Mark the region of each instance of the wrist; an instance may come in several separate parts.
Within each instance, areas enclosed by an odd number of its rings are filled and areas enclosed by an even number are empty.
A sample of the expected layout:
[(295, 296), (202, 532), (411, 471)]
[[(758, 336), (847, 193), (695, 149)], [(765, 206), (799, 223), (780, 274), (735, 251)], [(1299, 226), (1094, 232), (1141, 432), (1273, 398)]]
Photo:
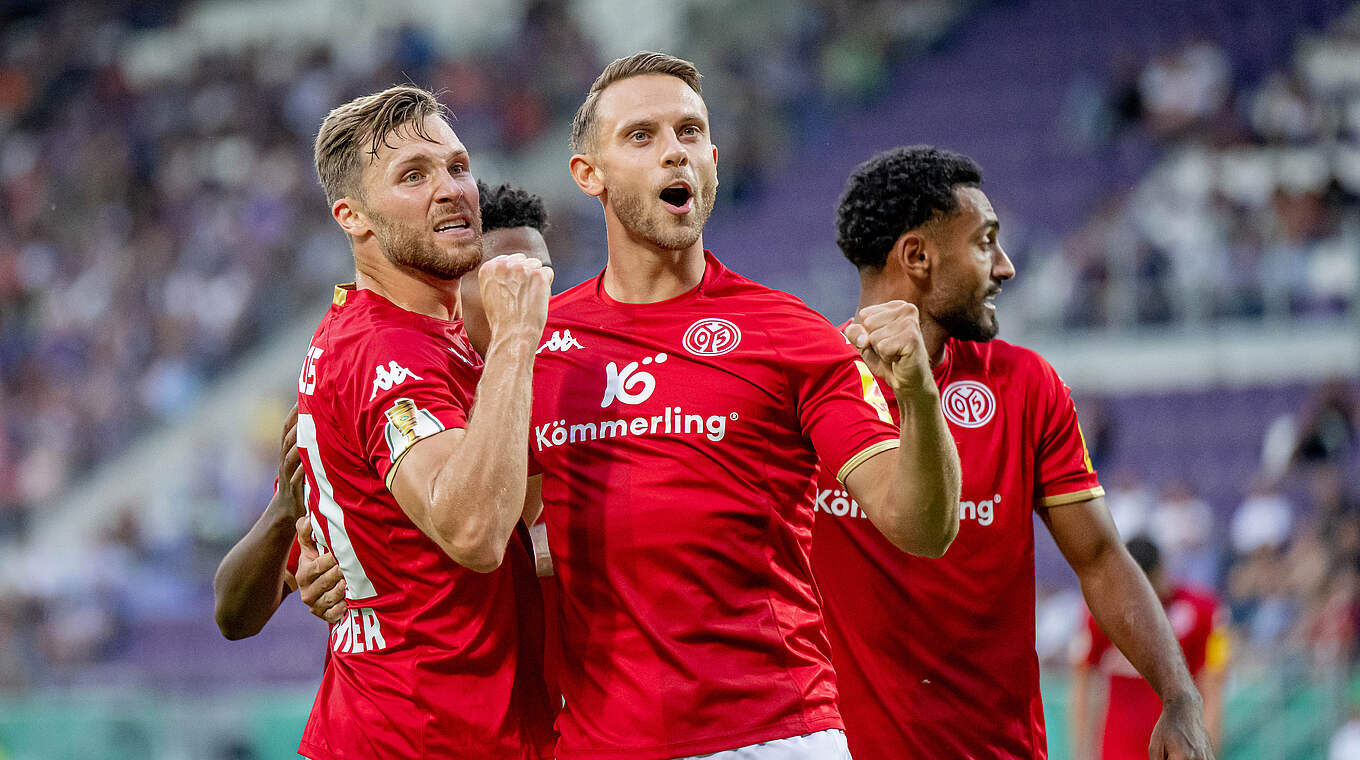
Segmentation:
[(1171, 709), (1181, 707), (1190, 707), (1196, 709), (1202, 709), (1202, 697), (1196, 689), (1191, 688), (1190, 690), (1180, 689), (1168, 695), (1162, 699), (1163, 709)]
[(542, 327), (536, 329), (525, 325), (514, 325), (512, 326), (493, 326), (488, 346), (487, 353), (508, 351), (517, 355), (527, 352), (530, 356), (536, 352), (542, 333)]

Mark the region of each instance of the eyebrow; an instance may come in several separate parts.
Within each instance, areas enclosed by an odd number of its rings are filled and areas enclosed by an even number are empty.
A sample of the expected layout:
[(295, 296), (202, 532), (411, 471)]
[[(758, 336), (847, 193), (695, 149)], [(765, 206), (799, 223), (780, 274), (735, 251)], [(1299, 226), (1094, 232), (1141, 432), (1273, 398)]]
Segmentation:
[(975, 235), (984, 235), (993, 230), (999, 231), (1000, 227), (999, 221), (995, 219), (990, 219), (985, 222), (976, 230)]
[[(654, 118), (640, 118), (625, 123), (615, 134), (626, 135), (638, 129), (653, 128), (657, 125), (659, 120)], [(682, 124), (700, 123), (706, 125), (706, 120), (699, 112), (687, 112), (676, 121)]]
[[(394, 162), (393, 166), (398, 167), (418, 163), (441, 163), (440, 159), (432, 156), (428, 151), (420, 151), (413, 153)], [(448, 160), (466, 159), (469, 154), (465, 147), (454, 151), (448, 156)]]

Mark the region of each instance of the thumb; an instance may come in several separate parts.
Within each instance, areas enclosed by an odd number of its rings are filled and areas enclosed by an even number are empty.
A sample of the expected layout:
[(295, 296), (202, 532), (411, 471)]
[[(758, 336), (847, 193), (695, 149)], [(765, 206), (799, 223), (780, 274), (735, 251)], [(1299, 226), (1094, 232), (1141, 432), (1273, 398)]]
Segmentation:
[(296, 521), (295, 527), (299, 543), (301, 547), (315, 553), (319, 553), (312, 533), (310, 519), (310, 515), (304, 515)]

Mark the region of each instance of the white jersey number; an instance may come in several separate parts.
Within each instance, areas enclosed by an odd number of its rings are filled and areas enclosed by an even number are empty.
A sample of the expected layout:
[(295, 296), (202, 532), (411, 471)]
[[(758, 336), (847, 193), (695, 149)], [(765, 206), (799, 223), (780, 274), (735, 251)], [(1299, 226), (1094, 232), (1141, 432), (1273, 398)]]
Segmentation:
[(302, 460), (316, 486), (317, 501), (316, 510), (328, 523), (328, 530), (324, 532), (317, 525), (313, 524), (313, 534), (318, 546), (329, 549), (336, 557), (347, 585), (346, 595), (347, 599), (364, 599), (377, 595), (374, 587), (355, 552), (346, 530), (343, 509), (335, 500), (333, 488), (328, 478), (318, 446), (315, 422), (312, 415), (299, 413), (297, 425), (297, 444), (303, 453)]

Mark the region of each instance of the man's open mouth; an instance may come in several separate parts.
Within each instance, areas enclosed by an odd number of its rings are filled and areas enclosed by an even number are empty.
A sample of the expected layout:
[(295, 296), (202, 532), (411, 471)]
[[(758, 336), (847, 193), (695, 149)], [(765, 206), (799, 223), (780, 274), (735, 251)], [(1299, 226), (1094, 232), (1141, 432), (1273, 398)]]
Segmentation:
[(687, 213), (692, 207), (693, 194), (686, 183), (677, 183), (663, 189), (658, 196), (672, 213), (681, 214)]

